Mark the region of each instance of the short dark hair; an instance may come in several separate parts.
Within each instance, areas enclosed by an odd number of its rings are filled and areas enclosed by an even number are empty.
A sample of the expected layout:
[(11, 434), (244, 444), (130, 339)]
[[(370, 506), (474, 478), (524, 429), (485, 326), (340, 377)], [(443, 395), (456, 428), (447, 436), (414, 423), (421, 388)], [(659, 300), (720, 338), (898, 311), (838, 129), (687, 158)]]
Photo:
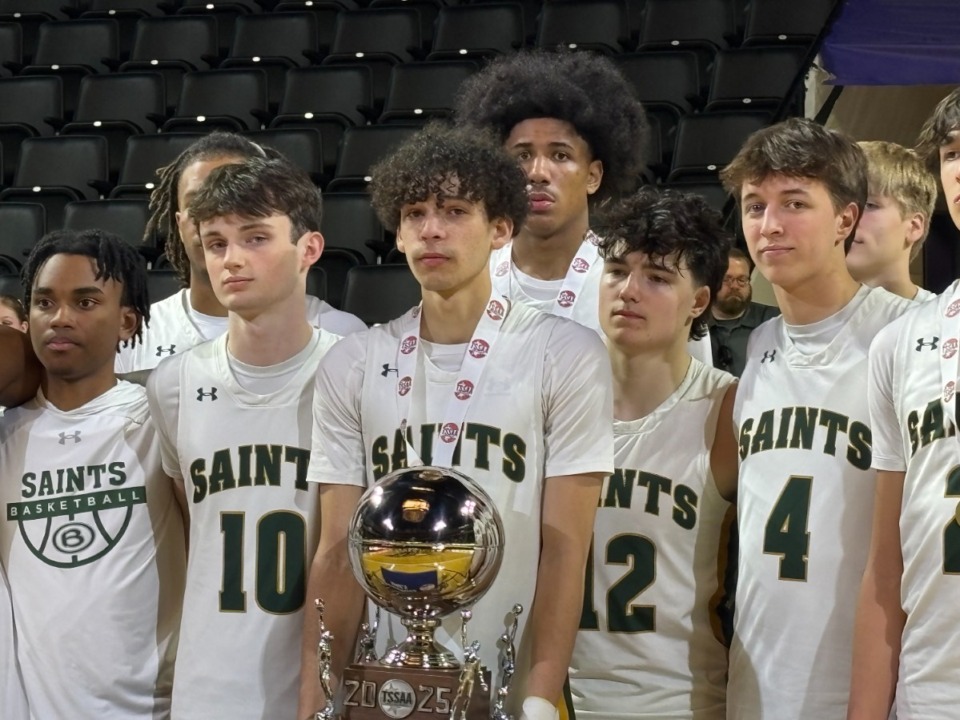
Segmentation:
[(373, 168), (370, 186), (373, 206), (385, 228), (392, 231), (398, 227), (402, 206), (423, 201), (434, 195), (441, 202), (450, 195), (447, 182), (452, 176), (457, 179), (457, 196), (473, 202), (482, 202), (488, 219), (503, 218), (513, 221), (514, 233), (519, 231), (526, 218), (528, 203), (525, 174), (490, 132), (432, 122)]
[(503, 142), (518, 123), (531, 118), (550, 118), (568, 122), (587, 143), (594, 158), (602, 162), (604, 170), (601, 186), (593, 198), (602, 200), (634, 189), (644, 166), (650, 129), (644, 111), (634, 89), (612, 61), (602, 56), (581, 51), (555, 53), (538, 50), (529, 50), (499, 57), (482, 71), (464, 82), (457, 102), (456, 117), (458, 123), (474, 127), (491, 127)]
[(747, 182), (758, 183), (771, 176), (778, 175), (815, 180), (823, 183), (831, 198), (835, 210), (839, 212), (850, 203), (855, 203), (861, 215), (868, 195), (867, 162), (863, 152), (855, 142), (840, 132), (828, 129), (813, 120), (800, 118), (792, 118), (757, 131), (750, 135), (733, 160), (719, 174), (726, 190), (733, 195), (739, 208), (742, 187)]
[(176, 272), (181, 283), (188, 288), (190, 279), (190, 266), (176, 222), (176, 214), (180, 209), (178, 205), (178, 186), (183, 170), (194, 162), (212, 160), (218, 158), (246, 158), (275, 156), (277, 152), (264, 148), (239, 134), (220, 131), (215, 131), (199, 139), (182, 152), (173, 162), (157, 170), (159, 181), (150, 196), (149, 207), (151, 213), (144, 231), (144, 242), (151, 242), (155, 234), (165, 238), (165, 255)]
[(732, 241), (722, 226), (720, 215), (699, 195), (671, 190), (658, 191), (646, 186), (631, 196), (608, 207), (592, 225), (601, 238), (599, 245), (600, 254), (605, 260), (625, 256), (633, 252), (641, 252), (653, 258), (676, 258), (677, 263), (685, 262), (695, 282), (710, 289), (710, 300), (706, 310), (691, 324), (690, 339), (698, 340), (706, 336), (708, 329), (707, 322), (712, 304), (720, 288), (728, 266), (728, 253)]
[(731, 245), (731, 246), (728, 252), (728, 260), (733, 259), (740, 260), (746, 263), (749, 272), (752, 272), (754, 266), (752, 260), (746, 252), (735, 246)]
[(940, 101), (930, 118), (926, 121), (919, 134), (916, 146), (916, 151), (931, 171), (939, 174), (940, 166), (940, 160), (939, 153), (940, 147), (947, 143), (950, 133), (960, 131), (960, 86)]
[(28, 314), (24, 305), (20, 298), (13, 295), (5, 294), (0, 294), (0, 305), (3, 305), (14, 311), (17, 317), (20, 322), (26, 322), (28, 319)]
[(278, 214), (285, 215), (290, 219), (293, 243), (305, 233), (320, 230), (322, 215), (322, 194), (304, 170), (283, 157), (270, 158), (249, 158), (241, 162), (228, 164), (213, 169), (191, 200), (189, 210), (192, 219), (197, 223), (228, 215), (247, 217), (267, 217)]
[(127, 243), (118, 236), (100, 229), (88, 229), (80, 231), (61, 230), (46, 234), (34, 246), (23, 267), (21, 276), (27, 308), (31, 303), (34, 281), (43, 264), (54, 255), (64, 254), (84, 256), (93, 259), (97, 265), (95, 279), (105, 281), (112, 280), (122, 285), (121, 305), (131, 307), (137, 315), (137, 325), (133, 336), (122, 344), (133, 346), (141, 339), (143, 326), (149, 323), (150, 311), (145, 264), (142, 257)]

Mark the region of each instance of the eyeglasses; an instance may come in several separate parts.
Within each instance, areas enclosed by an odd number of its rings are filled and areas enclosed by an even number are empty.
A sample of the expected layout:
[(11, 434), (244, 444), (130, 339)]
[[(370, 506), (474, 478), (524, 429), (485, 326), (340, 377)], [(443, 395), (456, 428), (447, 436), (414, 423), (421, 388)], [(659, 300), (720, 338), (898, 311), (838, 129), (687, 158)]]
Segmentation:
[(723, 284), (744, 287), (748, 286), (750, 283), (750, 278), (748, 277), (740, 276), (736, 277), (726, 276), (723, 279)]

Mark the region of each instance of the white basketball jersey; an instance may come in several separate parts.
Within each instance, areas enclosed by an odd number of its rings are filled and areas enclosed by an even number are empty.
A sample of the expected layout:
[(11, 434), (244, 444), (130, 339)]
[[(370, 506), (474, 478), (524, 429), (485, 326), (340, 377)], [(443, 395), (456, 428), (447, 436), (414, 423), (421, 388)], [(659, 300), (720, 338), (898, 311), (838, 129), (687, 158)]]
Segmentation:
[(239, 386), (227, 362), (226, 335), (165, 361), (152, 374), (148, 384), (152, 408), (161, 430), (164, 468), (171, 476), (183, 478), (190, 518), (189, 553), (181, 635), (173, 697), (173, 715), (178, 720), (270, 720), (296, 717), (306, 576), (318, 536), (318, 494), (306, 481), (311, 442), (313, 382), (318, 362), (335, 338), (318, 330), (315, 347), (294, 378), (282, 390), (266, 396), (252, 393)]
[[(960, 528), (956, 517), (960, 495), (960, 453), (954, 417), (947, 415), (942, 402), (943, 390), (940, 361), (957, 356), (960, 318), (948, 307), (959, 282), (955, 282), (936, 300), (925, 303), (883, 330), (871, 347), (871, 416), (874, 426), (874, 468), (905, 472), (900, 520), (902, 562), (901, 604), (907, 616), (902, 636), (896, 706), (898, 717), (943, 720), (956, 718), (960, 702), (960, 647), (952, 641), (958, 621), (957, 598), (960, 593)], [(945, 335), (943, 321), (946, 312), (953, 312), (952, 332)], [(950, 406), (955, 415), (956, 400), (951, 398)]]
[[(122, 373), (152, 369), (167, 357), (183, 352), (212, 338), (206, 338), (191, 317), (189, 306), (189, 289), (182, 289), (175, 294), (151, 305), (151, 317), (149, 325), (143, 329), (142, 338), (135, 346), (122, 347), (115, 363), (115, 372)], [(356, 316), (338, 310), (313, 296), (307, 295), (307, 321), (314, 327), (341, 336), (364, 329), (366, 325)]]
[(596, 519), (581, 622), (571, 663), (570, 684), (577, 718), (695, 718), (699, 720), (723, 720), (728, 652), (717, 636), (718, 622), (712, 605), (720, 600), (726, 552), (720, 536), (729, 504), (719, 496), (711, 473), (710, 458), (720, 405), (734, 377), (693, 360), (681, 385), (662, 405), (641, 420), (614, 422), (616, 471), (605, 480)]
[(823, 324), (837, 324), (829, 339), (802, 353), (788, 335), (782, 316), (768, 321), (753, 331), (735, 405), (734, 422), (739, 431), (741, 466), (738, 495), (739, 574), (728, 692), (728, 718), (739, 720), (762, 718), (781, 720), (844, 720), (847, 711), (855, 609), (870, 540), (875, 474), (871, 467), (871, 432), (867, 401), (867, 351), (878, 331), (913, 304), (880, 288), (861, 288), (850, 304)]
[(0, 716), (6, 720), (29, 720), (29, 712), (20, 669), (16, 653), (16, 639), (11, 597), (5, 571), (0, 564)]
[[(522, 273), (512, 261), (512, 242), (491, 253), (490, 266), (491, 276), (495, 281), (499, 278), (498, 288), (510, 289), (503, 294), (512, 301), (528, 305), (548, 314), (558, 314), (561, 308), (558, 303), (558, 296), (562, 291), (565, 279), (541, 280)], [(603, 335), (599, 319), (599, 292), (603, 269), (603, 261), (599, 258), (586, 269), (582, 287), (571, 309), (570, 319)], [(709, 332), (702, 339), (688, 341), (688, 350), (693, 357), (708, 365), (712, 365), (713, 360)], [(583, 242), (595, 244), (600, 239), (590, 230)]]
[(170, 479), (160, 469), (159, 442), (142, 387), (122, 382), (80, 408), (61, 412), (41, 396), (21, 407), (8, 410), (0, 427), (0, 497), (5, 517), (0, 526), (0, 554), (10, 585), (17, 635), (19, 660), (33, 718), (81, 718), (91, 720), (155, 720), (169, 717), (172, 676), (184, 572), (183, 526)]
[[(496, 674), (498, 654), (497, 640), (504, 630), (504, 619), (516, 602), (524, 607), (517, 634), (518, 666), (510, 701), (519, 709), (529, 665), (527, 622), (532, 607), (540, 552), (541, 504), (545, 478), (558, 483), (557, 476), (613, 471), (612, 410), (609, 361), (598, 335), (574, 323), (514, 303), (487, 357), (482, 375), (470, 401), (460, 443), (452, 463), (486, 489), (500, 513), (505, 530), (504, 562), (489, 592), (475, 605), (468, 635), (481, 643), (481, 661)], [(396, 403), (398, 346), (406, 316), (342, 340), (323, 361), (317, 381), (313, 459), (309, 479), (322, 483), (368, 485), (406, 464), (406, 449)], [(418, 349), (416, 378), (411, 391), (410, 440), (424, 463), (430, 465), (437, 429), (459, 377), (458, 372), (439, 368)], [(436, 633), (437, 640), (460, 657), (460, 616), (454, 612)], [(403, 640), (406, 634), (396, 617), (390, 616), (381, 621), (378, 651)], [(450, 347), (462, 358), (467, 346), (463, 345)], [(359, 436), (349, 428), (360, 426)]]

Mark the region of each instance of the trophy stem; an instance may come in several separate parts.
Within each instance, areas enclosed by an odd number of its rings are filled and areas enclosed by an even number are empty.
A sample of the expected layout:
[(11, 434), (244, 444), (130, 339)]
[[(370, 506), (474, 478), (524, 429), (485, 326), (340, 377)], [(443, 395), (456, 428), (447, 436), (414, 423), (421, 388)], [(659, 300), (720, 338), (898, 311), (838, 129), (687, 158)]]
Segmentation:
[(384, 665), (395, 667), (442, 669), (455, 669), (461, 667), (453, 655), (435, 643), (434, 632), (440, 623), (438, 619), (429, 619), (402, 617), (401, 622), (407, 630), (407, 637), (402, 643), (390, 649), (380, 662)]

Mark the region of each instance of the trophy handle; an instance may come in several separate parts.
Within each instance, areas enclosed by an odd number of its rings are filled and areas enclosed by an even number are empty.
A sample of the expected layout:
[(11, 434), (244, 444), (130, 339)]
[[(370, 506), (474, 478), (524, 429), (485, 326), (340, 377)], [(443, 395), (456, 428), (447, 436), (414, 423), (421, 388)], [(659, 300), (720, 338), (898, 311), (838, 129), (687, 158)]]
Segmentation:
[(497, 694), (497, 699), (491, 714), (492, 720), (512, 720), (505, 707), (510, 691), (510, 687), (516, 668), (516, 657), (515, 638), (518, 627), (518, 619), (524, 610), (521, 604), (515, 604), (508, 617), (505, 632), (500, 636), (501, 650), (499, 660), (500, 673)]
[(318, 614), (319, 638), (317, 652), (317, 661), (319, 681), (325, 697), (324, 707), (316, 712), (313, 720), (334, 720), (334, 699), (330, 683), (331, 671), (332, 649), (333, 634), (326, 628), (323, 617), (324, 609), (324, 602), (317, 597), (315, 604)]

